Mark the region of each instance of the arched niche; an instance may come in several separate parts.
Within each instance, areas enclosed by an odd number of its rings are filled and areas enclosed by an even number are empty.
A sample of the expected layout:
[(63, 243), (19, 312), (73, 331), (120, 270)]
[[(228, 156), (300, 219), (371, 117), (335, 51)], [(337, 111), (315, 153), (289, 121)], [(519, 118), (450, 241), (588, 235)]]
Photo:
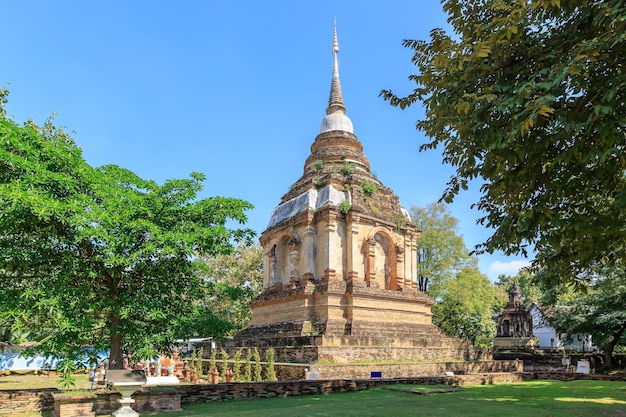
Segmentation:
[(298, 269), (299, 263), (301, 243), (299, 237), (294, 233), (282, 233), (277, 239), (272, 251), (273, 256), (272, 263), (272, 283), (281, 283), (285, 285), (299, 280), (299, 273)]
[(397, 275), (397, 246), (393, 235), (386, 229), (382, 227), (372, 229), (364, 241), (365, 269), (365, 278), (366, 284), (370, 287), (379, 288), (389, 290), (400, 290)]

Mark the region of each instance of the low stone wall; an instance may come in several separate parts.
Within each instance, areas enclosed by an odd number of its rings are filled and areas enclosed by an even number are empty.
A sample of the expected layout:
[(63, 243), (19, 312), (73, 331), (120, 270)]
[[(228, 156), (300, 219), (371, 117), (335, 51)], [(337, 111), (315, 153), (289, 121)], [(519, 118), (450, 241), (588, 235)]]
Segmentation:
[(533, 379), (547, 379), (567, 381), (576, 380), (593, 380), (616, 381), (626, 381), (626, 375), (622, 374), (612, 375), (594, 374), (592, 373), (588, 374), (572, 372), (559, 372), (539, 371), (537, 372), (532, 372)]
[(316, 364), (310, 365), (282, 363), (275, 364), (275, 369), (279, 380), (292, 380), (305, 379), (305, 369), (309, 371), (318, 372), (320, 379), (369, 379), (372, 372), (381, 372), (384, 378), (409, 378), (417, 376), (440, 376), (450, 372), (460, 375), (500, 372), (524, 372), (523, 361), (507, 360), (505, 361), (446, 362), (428, 362), (365, 364)]
[(18, 413), (37, 412), (44, 410), (52, 410), (54, 403), (52, 393), (60, 391), (56, 389), (39, 389), (37, 390), (8, 390), (0, 391), (0, 415), (13, 415)]
[[(519, 382), (532, 379), (558, 379), (562, 380), (583, 379), (596, 379), (620, 381), (626, 380), (625, 375), (615, 376), (558, 372), (487, 372), (489, 373), (466, 374), (447, 376), (425, 376), (404, 378), (299, 380), (267, 382), (181, 385), (170, 391), (133, 394), (136, 401), (134, 408), (141, 412), (161, 410), (178, 410), (186, 404), (213, 402), (231, 400), (310, 395), (321, 395), (364, 390), (387, 384), (405, 384), (462, 386), (496, 384)], [(53, 396), (61, 393), (57, 390), (0, 391), (0, 415), (11, 415), (28, 412), (53, 410), (54, 406)], [(68, 408), (64, 410), (67, 414), (56, 414), (60, 417), (73, 416), (89, 416), (110, 415), (118, 406), (119, 393), (110, 393), (92, 394), (92, 406), (86, 412), (84, 403), (77, 405), (76, 409)]]
[[(266, 346), (259, 340), (253, 341), (262, 357), (266, 355), (266, 351), (270, 347), (274, 348), (276, 360), (290, 363), (329, 362), (350, 364), (361, 361), (396, 361), (400, 362), (419, 361), (455, 361), (492, 360), (491, 349), (477, 349), (470, 346), (464, 346), (460, 344), (453, 346), (451, 342), (446, 346), (392, 346), (382, 343), (363, 338), (356, 341), (362, 344), (347, 347), (338, 342), (334, 345), (315, 346), (311, 340), (322, 339), (321, 335), (316, 337), (286, 338), (279, 339), (282, 346)], [(247, 349), (240, 340), (240, 346), (231, 346), (226, 349), (232, 358), (239, 349)], [(306, 342), (311, 345), (300, 346)], [(278, 341), (270, 340), (278, 345)], [(442, 345), (447, 344), (442, 341)]]
[[(103, 415), (110, 415), (120, 407), (117, 401), (121, 396), (118, 392), (103, 391), (83, 394), (71, 395), (55, 389), (46, 390), (16, 390), (0, 391), (0, 415), (10, 416), (20, 413), (48, 411), (53, 411), (54, 417), (77, 417)], [(132, 407), (139, 412), (166, 411), (180, 411), (182, 406), (181, 402), (182, 392), (178, 388), (172, 389), (168, 387), (163, 391), (154, 391), (138, 392), (133, 395), (135, 402)]]
[[(174, 390), (159, 392), (142, 392), (132, 395), (136, 402), (132, 407), (140, 412), (163, 410), (179, 410), (184, 404), (231, 400), (235, 399), (275, 397), (305, 395), (317, 395), (364, 390), (383, 384), (395, 383), (412, 384), (435, 384), (458, 385), (490, 384), (520, 381), (525, 378), (522, 373), (502, 372), (493, 372), (478, 374), (446, 376), (442, 372), (437, 376), (369, 379), (369, 373), (367, 378), (346, 378), (311, 380), (290, 380), (270, 382), (206, 384), (184, 385), (176, 386)], [(70, 416), (101, 415), (109, 415), (118, 408), (117, 399), (121, 396), (116, 392), (97, 392), (93, 394), (72, 397), (57, 390), (0, 391), (0, 415), (53, 410), (57, 407), (56, 417)], [(331, 373), (331, 365), (324, 372)], [(462, 372), (477, 368), (467, 367)], [(57, 396), (56, 406), (53, 396)]]
[[(170, 411), (177, 411), (181, 410), (181, 403), (182, 391), (177, 387), (159, 387), (156, 389), (152, 388), (134, 393), (131, 397), (136, 401), (131, 407), (139, 412)], [(117, 392), (97, 393), (94, 403), (93, 415), (110, 415), (119, 408), (118, 400), (122, 396)], [(157, 390), (162, 388), (162, 392)]]
[(344, 363), (349, 364), (356, 363), (360, 361), (372, 361), (370, 360), (407, 362), (414, 361), (458, 361), (491, 360), (491, 350), (482, 350), (467, 346), (449, 346), (421, 347), (417, 348), (413, 347), (384, 347), (366, 346), (352, 347), (348, 349), (341, 347), (333, 347), (321, 346), (318, 351), (319, 361), (330, 360), (337, 363)]
[[(524, 362), (524, 372), (554, 372), (575, 371), (578, 360), (588, 360), (591, 373), (601, 373), (605, 366), (605, 360), (604, 355), (596, 353), (567, 352), (565, 357), (569, 358), (570, 364), (568, 368), (562, 363), (563, 355), (563, 351), (543, 351), (539, 350), (532, 352), (494, 352), (493, 356), (495, 360), (519, 360)], [(612, 359), (614, 368), (626, 369), (626, 355), (620, 354), (615, 354)]]
[(365, 390), (381, 385), (390, 384), (450, 385), (454, 386), (479, 385), (518, 382), (532, 378), (532, 374), (520, 373), (491, 373), (487, 374), (428, 377), (365, 379), (351, 379), (265, 382), (247, 383), (226, 383), (214, 385), (190, 385), (180, 386), (183, 391), (182, 404), (203, 403), (242, 399), (251, 399), (308, 395), (322, 395)]
[(72, 417), (95, 416), (95, 394), (73, 395), (61, 393), (53, 393), (52, 396), (54, 399), (54, 404), (53, 417)]

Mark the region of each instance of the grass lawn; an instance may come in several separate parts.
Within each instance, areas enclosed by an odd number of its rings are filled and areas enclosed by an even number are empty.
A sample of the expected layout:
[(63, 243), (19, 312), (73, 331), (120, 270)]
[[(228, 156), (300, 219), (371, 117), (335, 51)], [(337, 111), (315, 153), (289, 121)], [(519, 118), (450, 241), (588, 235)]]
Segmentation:
[(191, 405), (186, 405), (181, 413), (154, 413), (141, 415), (160, 416), (225, 416), (250, 417), (269, 416), (273, 417), (316, 416), (417, 416), (448, 417), (453, 416), (478, 417), (501, 416), (520, 417), (568, 417), (589, 416), (626, 417), (626, 385), (622, 382), (588, 381), (565, 381), (540, 380), (520, 383), (465, 387), (458, 391), (428, 395), (415, 395), (424, 392), (424, 386), (395, 385), (376, 388), (367, 391), (323, 396), (308, 396), (236, 401)]
[[(626, 383), (607, 381), (571, 381), (535, 380), (521, 383), (472, 386), (450, 391), (450, 386), (398, 385), (387, 385), (366, 391), (320, 396), (308, 396), (232, 401), (182, 406), (184, 411), (167, 413), (142, 413), (141, 416), (164, 417), (208, 416), (268, 417), (331, 416), (418, 416), (446, 417), (455, 416), (478, 417), (501, 416), (514, 417), (626, 417)], [(12, 383), (35, 387), (54, 386), (55, 377), (24, 375)], [(49, 417), (51, 413), (29, 413), (18, 417)], [(0, 378), (0, 389), (10, 389), (8, 379)], [(88, 384), (87, 376), (80, 375), (79, 385)]]
[[(36, 375), (32, 373), (22, 375), (16, 374), (12, 374), (9, 376), (0, 376), (0, 390), (23, 389), (27, 388), (29, 389), (58, 388), (57, 382), (58, 376), (54, 373), (49, 375), (41, 374)], [(90, 389), (91, 384), (87, 373), (78, 373), (73, 375), (76, 380), (76, 384), (74, 389)]]

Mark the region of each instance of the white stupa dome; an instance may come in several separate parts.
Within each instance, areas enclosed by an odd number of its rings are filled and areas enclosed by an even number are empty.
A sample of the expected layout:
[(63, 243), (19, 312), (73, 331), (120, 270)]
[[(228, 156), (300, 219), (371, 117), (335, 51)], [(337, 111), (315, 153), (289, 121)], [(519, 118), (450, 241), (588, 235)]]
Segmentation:
[(321, 124), (320, 133), (334, 130), (345, 131), (353, 133), (353, 126), (352, 122), (348, 116), (343, 112), (339, 110), (331, 113), (325, 116)]

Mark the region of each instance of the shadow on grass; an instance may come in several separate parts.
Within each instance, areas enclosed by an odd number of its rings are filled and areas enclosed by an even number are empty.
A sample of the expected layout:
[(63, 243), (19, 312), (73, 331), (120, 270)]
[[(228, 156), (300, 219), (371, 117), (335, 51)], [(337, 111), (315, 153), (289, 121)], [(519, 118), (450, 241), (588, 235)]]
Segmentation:
[[(626, 416), (625, 385), (619, 382), (589, 381), (545, 381), (541, 380), (510, 384), (470, 386), (444, 395), (410, 395), (392, 386), (383, 386), (366, 391), (320, 396), (308, 396), (232, 401), (184, 406), (184, 411), (179, 414), (157, 413), (141, 415), (162, 416), (219, 416), (258, 417), (265, 414), (274, 417), (313, 416), (417, 416), (440, 417), (458, 416), (475, 417), (499, 417), (503, 416), (530, 417), (550, 416), (555, 417), (571, 417), (595, 415), (610, 416)], [(400, 387), (405, 390), (411, 390), (413, 386)], [(426, 390), (434, 388), (425, 386)]]
[(421, 395), (425, 395), (446, 393), (457, 392), (464, 389), (458, 386), (442, 385), (421, 385), (397, 384), (393, 385), (381, 386), (380, 388), (385, 390), (389, 390), (396, 391), (413, 394)]

